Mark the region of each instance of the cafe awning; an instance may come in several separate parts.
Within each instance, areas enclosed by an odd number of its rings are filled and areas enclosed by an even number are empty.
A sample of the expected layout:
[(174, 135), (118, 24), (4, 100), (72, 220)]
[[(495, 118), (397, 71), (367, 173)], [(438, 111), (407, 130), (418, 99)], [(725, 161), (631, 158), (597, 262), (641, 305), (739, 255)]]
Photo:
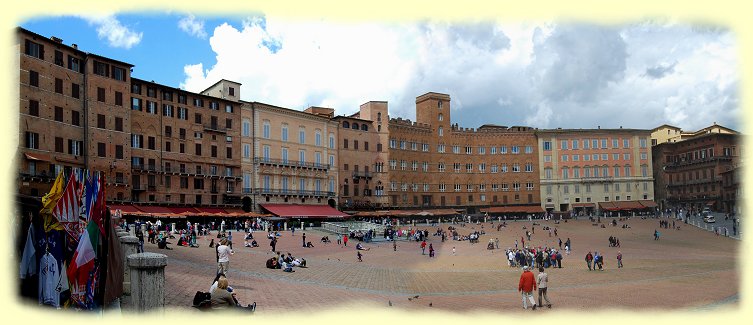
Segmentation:
[(278, 217), (299, 218), (339, 218), (348, 217), (350, 216), (327, 205), (308, 205), (286, 204), (265, 204), (261, 207)]

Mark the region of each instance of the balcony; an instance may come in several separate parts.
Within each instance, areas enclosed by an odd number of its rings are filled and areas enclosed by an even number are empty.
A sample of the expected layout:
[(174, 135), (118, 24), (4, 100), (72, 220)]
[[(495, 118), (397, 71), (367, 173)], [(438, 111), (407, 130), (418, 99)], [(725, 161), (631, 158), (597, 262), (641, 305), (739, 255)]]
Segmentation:
[[(608, 176), (606, 177), (584, 177), (580, 178), (580, 182), (582, 183), (601, 182), (614, 182), (614, 177)], [(578, 179), (573, 179), (576, 180)]]
[(134, 184), (131, 189), (131, 190), (135, 192), (140, 191), (146, 191), (146, 186), (142, 184)]
[(19, 175), (22, 180), (25, 181), (40, 182), (49, 183), (54, 181), (56, 177), (50, 176), (48, 176), (46, 172), (43, 172), (39, 173), (20, 173)]
[(161, 172), (162, 170), (161, 168), (155, 165), (150, 165), (132, 164), (131, 169), (135, 171), (146, 172), (152, 173)]
[(212, 132), (223, 133), (223, 134), (227, 133), (227, 129), (219, 126), (220, 125), (214, 124), (205, 124), (204, 126), (204, 130), (207, 131)]
[(281, 160), (268, 158), (258, 157), (254, 157), (254, 163), (261, 164), (286, 167), (296, 167), (317, 169), (324, 170), (328, 170), (330, 166), (327, 164), (316, 163), (302, 162), (291, 160)]
[(354, 171), (353, 174), (353, 178), (366, 178), (370, 179), (372, 178), (372, 174), (371, 172), (359, 171)]
[(116, 186), (126, 186), (128, 185), (124, 177), (115, 177), (114, 182), (113, 184)]
[(717, 156), (713, 157), (709, 157), (701, 159), (695, 159), (676, 162), (666, 163), (665, 165), (666, 169), (672, 169), (692, 165), (720, 162), (728, 162), (732, 160), (734, 156)]
[(287, 189), (275, 189), (255, 188), (254, 191), (256, 194), (267, 195), (295, 196), (325, 197), (334, 197), (335, 193), (334, 192), (320, 191), (295, 190)]

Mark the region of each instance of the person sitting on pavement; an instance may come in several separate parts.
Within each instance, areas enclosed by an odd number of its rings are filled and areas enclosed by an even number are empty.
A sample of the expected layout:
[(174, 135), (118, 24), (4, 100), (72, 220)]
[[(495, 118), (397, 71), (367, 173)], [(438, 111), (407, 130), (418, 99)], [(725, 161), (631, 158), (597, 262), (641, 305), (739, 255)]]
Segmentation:
[(229, 283), (225, 275), (218, 275), (217, 286), (210, 291), (211, 299), (211, 308), (219, 310), (224, 309), (231, 309), (242, 308), (251, 311), (255, 311), (255, 303), (252, 305), (250, 304), (246, 307), (241, 306), (237, 299), (232, 287), (229, 286)]

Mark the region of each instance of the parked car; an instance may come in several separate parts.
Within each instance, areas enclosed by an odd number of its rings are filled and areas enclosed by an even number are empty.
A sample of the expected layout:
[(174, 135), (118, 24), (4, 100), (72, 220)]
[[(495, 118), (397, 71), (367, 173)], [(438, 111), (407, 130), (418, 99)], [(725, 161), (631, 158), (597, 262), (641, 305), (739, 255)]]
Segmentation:
[(715, 223), (715, 220), (714, 216), (710, 215), (708, 215), (703, 218), (704, 222), (709, 223)]

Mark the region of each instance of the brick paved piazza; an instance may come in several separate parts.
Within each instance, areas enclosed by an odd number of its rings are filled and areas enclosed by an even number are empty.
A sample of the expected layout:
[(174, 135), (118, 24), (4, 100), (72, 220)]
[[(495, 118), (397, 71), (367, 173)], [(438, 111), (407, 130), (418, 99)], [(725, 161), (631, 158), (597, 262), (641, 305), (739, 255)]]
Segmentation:
[[(509, 267), (502, 253), (524, 234), (523, 226), (531, 228), (531, 221), (510, 222), (499, 232), (488, 223), (484, 225), (485, 233), (478, 244), (454, 241), (441, 242), (440, 237), (430, 237), (428, 242), (435, 246), (437, 257), (422, 256), (418, 243), (401, 241), (395, 253), (390, 242), (364, 244), (372, 250), (363, 252), (364, 262), (357, 262), (354, 239), (345, 247), (317, 242), (323, 233), (315, 230), (305, 232), (316, 248), (301, 248), (301, 231), (283, 233), (277, 246), (280, 251), (306, 258), (309, 268), (296, 268), (294, 273), (265, 269), (265, 260), (272, 256), (265, 233), (255, 233), (259, 248), (242, 247), (242, 234), (233, 233), (236, 242), (228, 277), (241, 303), (258, 302), (258, 315), (289, 310), (312, 311), (333, 308), (344, 303), (358, 303), (377, 308), (388, 308), (388, 301), (402, 310), (440, 309), (447, 311), (523, 311), (517, 287), (521, 269)], [(681, 230), (663, 229), (660, 241), (653, 240), (653, 231), (658, 228), (658, 219), (632, 219), (627, 222), (631, 228), (593, 226), (587, 219), (554, 225), (552, 221), (540, 221), (531, 240), (535, 246), (557, 246), (557, 238), (542, 229), (543, 225), (556, 226), (563, 241), (570, 237), (573, 246), (572, 253), (564, 256), (562, 269), (546, 269), (550, 279), (549, 297), (557, 309), (582, 310), (616, 308), (626, 309), (701, 310), (720, 305), (739, 306), (740, 274), (737, 255), (740, 242), (683, 225)], [(200, 248), (175, 247), (167, 252), (147, 243), (145, 250), (168, 254), (166, 270), (166, 305), (175, 308), (189, 308), (195, 291), (208, 291), (216, 269), (215, 250), (208, 247), (208, 238), (199, 238)], [(588, 271), (584, 259), (586, 252), (596, 250), (605, 255), (605, 272)], [(498, 236), (501, 250), (486, 250), (486, 243)], [(621, 248), (607, 247), (610, 234), (621, 240)], [(482, 225), (459, 226), (459, 233), (466, 234)], [(624, 268), (616, 269), (616, 253), (622, 251)], [(418, 226), (433, 233), (436, 227)], [(458, 253), (452, 256), (453, 245)], [(415, 294), (421, 297), (409, 301)]]

